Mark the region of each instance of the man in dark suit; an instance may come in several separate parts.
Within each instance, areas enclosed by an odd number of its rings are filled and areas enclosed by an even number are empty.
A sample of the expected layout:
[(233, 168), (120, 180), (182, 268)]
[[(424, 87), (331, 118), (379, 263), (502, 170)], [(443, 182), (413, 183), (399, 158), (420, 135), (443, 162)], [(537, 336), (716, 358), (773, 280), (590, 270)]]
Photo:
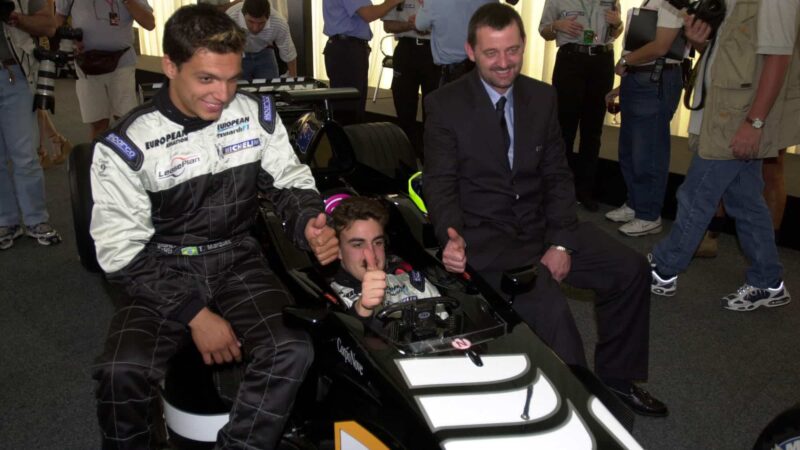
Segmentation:
[(443, 262), (451, 272), (464, 272), (467, 263), (497, 289), (503, 271), (528, 265), (537, 265), (539, 277), (532, 291), (516, 298), (513, 308), (567, 364), (587, 366), (582, 341), (559, 283), (563, 280), (574, 286), (595, 290), (598, 339), (595, 357), (595, 373), (637, 413), (654, 416), (667, 416), (667, 407), (631, 381), (648, 378), (649, 305), (649, 267), (646, 259), (590, 224), (577, 222), (572, 175), (566, 161), (558, 120), (555, 90), (550, 86), (520, 74), (525, 44), (524, 24), (514, 9), (502, 4), (488, 4), (480, 8), (471, 19), (466, 47), (469, 58), (476, 63), (476, 70), (430, 94), (426, 100), (424, 197), (439, 241), (444, 245)]

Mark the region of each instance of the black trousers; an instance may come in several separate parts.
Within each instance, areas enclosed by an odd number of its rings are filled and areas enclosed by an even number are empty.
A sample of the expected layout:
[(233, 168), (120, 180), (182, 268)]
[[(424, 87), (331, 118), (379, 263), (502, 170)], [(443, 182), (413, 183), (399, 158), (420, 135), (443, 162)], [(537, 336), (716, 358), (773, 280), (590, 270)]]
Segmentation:
[(393, 57), (393, 65), (394, 71), (391, 88), (399, 125), (406, 134), (414, 147), (418, 158), (423, 161), (422, 144), (422, 135), (416, 121), (419, 99), (419, 91), (421, 87), (423, 98), (438, 87), (440, 75), (440, 70), (433, 62), (430, 44), (430, 40), (410, 38), (400, 38), (394, 50)]
[[(282, 308), (291, 303), (291, 299), (277, 277), (269, 268), (254, 239), (247, 238), (234, 248), (205, 256), (166, 256), (162, 258), (168, 269), (182, 273), (188, 282), (205, 284), (212, 302), (206, 305), (227, 320), (242, 343), (243, 357), (247, 362), (244, 375), (228, 423), (218, 432), (217, 447), (227, 449), (272, 449), (276, 447), (293, 404), (296, 393), (313, 359), (313, 347), (305, 331), (288, 328), (283, 322)], [(184, 324), (164, 318), (133, 300), (118, 310), (113, 317), (103, 352), (93, 368), (93, 376), (97, 381), (97, 412), (103, 435), (103, 449), (149, 449), (154, 445), (150, 440), (152, 422), (150, 402), (158, 400), (158, 386), (164, 375), (169, 360), (181, 346), (191, 342), (190, 330)]]
[[(564, 281), (574, 287), (594, 290), (598, 338), (595, 354), (595, 372), (602, 378), (612, 378), (628, 380), (644, 380), (648, 377), (650, 289), (650, 269), (646, 258), (589, 223), (581, 223), (576, 231), (577, 245), (571, 257), (571, 270)], [(542, 265), (537, 257), (532, 263), (538, 264), (538, 277), (533, 290), (516, 298), (513, 307), (535, 332), (567, 364), (587, 366), (583, 344), (565, 295), (546, 267)], [(502, 271), (485, 271), (480, 274), (499, 292)]]
[(469, 72), (475, 67), (475, 63), (468, 59), (466, 59), (459, 63), (437, 66), (440, 68), (440, 75), (439, 88), (459, 78)]
[[(612, 51), (595, 55), (591, 55), (574, 52), (562, 48), (558, 51), (553, 74), (553, 84), (557, 91), (558, 99), (559, 119), (569, 164), (575, 176), (576, 191), (580, 194), (590, 194), (594, 188), (600, 148), (603, 123), (606, 109), (604, 97), (613, 88), (614, 66), (614, 56)], [(572, 153), (577, 131), (580, 126), (580, 140), (578, 154)]]
[(360, 96), (357, 100), (344, 100), (331, 102), (331, 107), (334, 112), (334, 118), (343, 125), (359, 123), (363, 123), (365, 119), (365, 109), (368, 90), (368, 71), (370, 48), (365, 40), (353, 38), (342, 39), (338, 38), (329, 38), (324, 51), (326, 69), (332, 88), (345, 87), (354, 87), (359, 90)]

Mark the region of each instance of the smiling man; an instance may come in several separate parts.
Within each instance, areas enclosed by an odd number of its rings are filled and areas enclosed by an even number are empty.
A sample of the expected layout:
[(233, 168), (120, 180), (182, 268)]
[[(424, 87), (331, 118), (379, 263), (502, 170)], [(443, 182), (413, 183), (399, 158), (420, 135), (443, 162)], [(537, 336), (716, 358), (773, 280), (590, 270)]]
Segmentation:
[(158, 401), (158, 386), (171, 356), (191, 337), (207, 365), (246, 360), (245, 372), (228, 423), (218, 432), (217, 448), (275, 449), (297, 391), (312, 360), (313, 351), (306, 333), (284, 325), (281, 310), (292, 300), (266, 262), (255, 239), (250, 234), (261, 196), (271, 201), (283, 220), (288, 234), (299, 247), (312, 250), (323, 265), (337, 258), (335, 231), (327, 226), (322, 204), (309, 168), (299, 163), (289, 143), (287, 133), (270, 97), (258, 97), (236, 92), (245, 38), (244, 33), (230, 18), (210, 5), (181, 7), (165, 25), (163, 69), (169, 80), (151, 102), (133, 110), (96, 142), (91, 172), (93, 201), (91, 233), (95, 241), (99, 263), (111, 283), (118, 284), (127, 296), (113, 316), (104, 349), (92, 371), (97, 384), (98, 415), (103, 433), (103, 448), (151, 449), (149, 401)]
[(649, 269), (646, 259), (590, 224), (577, 222), (574, 186), (566, 158), (557, 114), (555, 90), (550, 86), (520, 74), (525, 47), (525, 34), (521, 18), (514, 9), (502, 4), (487, 4), (476, 11), (470, 21), (466, 50), (477, 69), (432, 93), (426, 100), (424, 196), (437, 236), (444, 248), (443, 262), (450, 272), (464, 272), (467, 263), (498, 290), (503, 271), (531, 265), (538, 267), (538, 279), (532, 291), (517, 297), (512, 307), (567, 364), (587, 366), (582, 341), (559, 282), (566, 281), (572, 286), (594, 290), (598, 338), (594, 368), (599, 377), (639, 415), (667, 416), (666, 406), (632, 381), (648, 378), (649, 294)]

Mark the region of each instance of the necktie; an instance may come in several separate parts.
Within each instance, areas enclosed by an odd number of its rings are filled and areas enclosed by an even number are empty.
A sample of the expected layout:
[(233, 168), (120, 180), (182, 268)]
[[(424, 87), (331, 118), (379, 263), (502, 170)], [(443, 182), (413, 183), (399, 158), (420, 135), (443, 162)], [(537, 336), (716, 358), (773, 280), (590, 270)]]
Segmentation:
[(504, 151), (508, 152), (510, 147), (510, 136), (505, 115), (505, 107), (507, 100), (505, 96), (503, 96), (496, 102), (496, 112), (498, 116), (503, 142), (503, 147)]

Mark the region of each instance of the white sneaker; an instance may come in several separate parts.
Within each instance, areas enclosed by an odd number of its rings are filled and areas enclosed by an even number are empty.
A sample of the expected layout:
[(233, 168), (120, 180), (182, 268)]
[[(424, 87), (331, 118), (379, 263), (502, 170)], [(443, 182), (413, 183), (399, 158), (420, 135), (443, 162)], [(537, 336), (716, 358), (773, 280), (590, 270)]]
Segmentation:
[(751, 311), (762, 306), (767, 307), (773, 307), (782, 306), (787, 304), (792, 300), (782, 281), (777, 288), (758, 288), (752, 285), (746, 284), (741, 287), (734, 293), (722, 298), (721, 303), (722, 307), (729, 310), (738, 311)]
[(611, 211), (605, 214), (606, 219), (616, 222), (625, 223), (629, 222), (635, 218), (635, 211), (626, 204), (623, 204), (622, 206)]
[(662, 231), (661, 219), (660, 217), (653, 221), (649, 221), (635, 218), (618, 228), (621, 233), (632, 237), (636, 237), (651, 234), (656, 234)]
[(656, 269), (656, 265), (653, 261), (653, 256), (650, 252), (647, 256), (647, 258), (651, 268), (651, 293), (662, 296), (671, 297), (676, 294), (677, 286), (677, 275), (665, 279), (659, 275)]

